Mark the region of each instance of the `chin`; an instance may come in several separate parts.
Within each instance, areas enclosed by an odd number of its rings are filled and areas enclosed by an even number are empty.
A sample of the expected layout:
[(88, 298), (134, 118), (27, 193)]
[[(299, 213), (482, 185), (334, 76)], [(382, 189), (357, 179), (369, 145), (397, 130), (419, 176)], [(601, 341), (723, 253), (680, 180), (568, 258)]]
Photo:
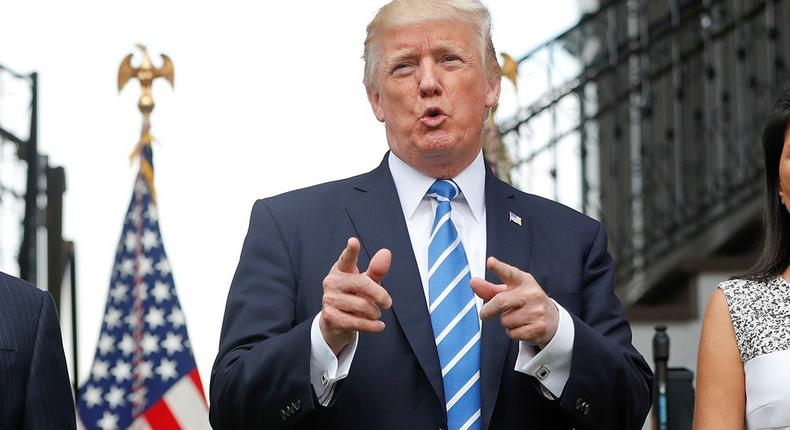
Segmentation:
[(457, 149), (459, 139), (456, 137), (446, 133), (432, 133), (431, 135), (422, 137), (417, 145), (422, 152), (435, 156), (452, 153), (453, 149)]

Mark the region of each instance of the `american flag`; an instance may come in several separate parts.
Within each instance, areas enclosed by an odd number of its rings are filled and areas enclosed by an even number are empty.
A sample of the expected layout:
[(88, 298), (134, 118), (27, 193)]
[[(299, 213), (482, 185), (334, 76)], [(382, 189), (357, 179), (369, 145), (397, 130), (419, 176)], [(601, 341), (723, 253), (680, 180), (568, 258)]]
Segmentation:
[(177, 297), (170, 265), (163, 246), (159, 226), (153, 179), (151, 145), (142, 145), (140, 149), (141, 165), (117, 249), (103, 321), (94, 360), (88, 380), (83, 383), (77, 393), (77, 408), (82, 427), (92, 430), (142, 429), (209, 429), (206, 401), (188, 338), (184, 315)]

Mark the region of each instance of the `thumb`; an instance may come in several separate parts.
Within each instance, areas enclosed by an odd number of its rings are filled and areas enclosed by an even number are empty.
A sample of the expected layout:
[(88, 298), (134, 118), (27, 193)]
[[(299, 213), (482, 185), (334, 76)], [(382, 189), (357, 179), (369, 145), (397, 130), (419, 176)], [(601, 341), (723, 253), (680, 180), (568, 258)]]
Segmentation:
[(472, 278), (470, 282), (470, 286), (475, 294), (486, 302), (491, 300), (494, 296), (501, 292), (507, 291), (508, 287), (505, 285), (497, 285), (483, 279), (479, 278)]
[(372, 258), (365, 274), (376, 283), (380, 283), (384, 276), (388, 273), (391, 262), (391, 252), (387, 249), (380, 249)]

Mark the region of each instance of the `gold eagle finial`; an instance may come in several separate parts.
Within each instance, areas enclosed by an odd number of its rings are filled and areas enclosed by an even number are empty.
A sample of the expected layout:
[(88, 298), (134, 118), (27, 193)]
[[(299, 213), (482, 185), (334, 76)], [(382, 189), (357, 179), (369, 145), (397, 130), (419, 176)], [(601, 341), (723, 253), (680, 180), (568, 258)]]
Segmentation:
[(128, 54), (123, 60), (120, 66), (118, 76), (118, 90), (120, 92), (129, 80), (135, 78), (140, 82), (142, 92), (138, 103), (138, 107), (144, 115), (150, 114), (154, 107), (154, 103), (151, 90), (153, 81), (157, 78), (161, 77), (168, 81), (173, 88), (174, 86), (174, 68), (172, 60), (166, 54), (161, 54), (162, 62), (162, 67), (154, 67), (148, 54), (146, 47), (140, 44), (135, 45), (142, 53), (142, 58), (138, 67), (132, 66), (132, 60), (133, 54)]

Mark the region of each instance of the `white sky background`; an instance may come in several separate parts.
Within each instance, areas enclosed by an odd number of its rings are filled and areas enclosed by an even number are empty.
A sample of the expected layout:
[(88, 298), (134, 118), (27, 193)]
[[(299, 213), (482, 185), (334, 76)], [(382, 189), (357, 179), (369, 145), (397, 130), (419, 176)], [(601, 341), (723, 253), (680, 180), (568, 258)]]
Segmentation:
[[(160, 225), (201, 376), (206, 387), (217, 348), (225, 301), (255, 200), (292, 189), (365, 172), (377, 166), (387, 148), (383, 128), (372, 115), (361, 81), (363, 64), (360, 58), (367, 23), (385, 0), (335, 2), (317, 0), (252, 2), (239, 1), (201, 2), (141, 0), (123, 3), (89, 0), (62, 1), (0, 0), (0, 63), (21, 72), (39, 71), (39, 150), (50, 156), (50, 164), (64, 166), (67, 174), (64, 236), (76, 243), (81, 380), (90, 372), (116, 249), (137, 168), (129, 166), (128, 155), (139, 137), (141, 118), (136, 106), (140, 87), (132, 81), (119, 96), (116, 89), (118, 64), (137, 42), (147, 44), (156, 66), (162, 51), (171, 57), (175, 65), (175, 91), (161, 81), (154, 88), (156, 108), (152, 117), (152, 132), (159, 141), (154, 147)], [(518, 57), (578, 20), (577, 0), (531, 1), (487, 0), (494, 22), (494, 41), (497, 49)], [(16, 267), (0, 267), (4, 271), (16, 273)]]

